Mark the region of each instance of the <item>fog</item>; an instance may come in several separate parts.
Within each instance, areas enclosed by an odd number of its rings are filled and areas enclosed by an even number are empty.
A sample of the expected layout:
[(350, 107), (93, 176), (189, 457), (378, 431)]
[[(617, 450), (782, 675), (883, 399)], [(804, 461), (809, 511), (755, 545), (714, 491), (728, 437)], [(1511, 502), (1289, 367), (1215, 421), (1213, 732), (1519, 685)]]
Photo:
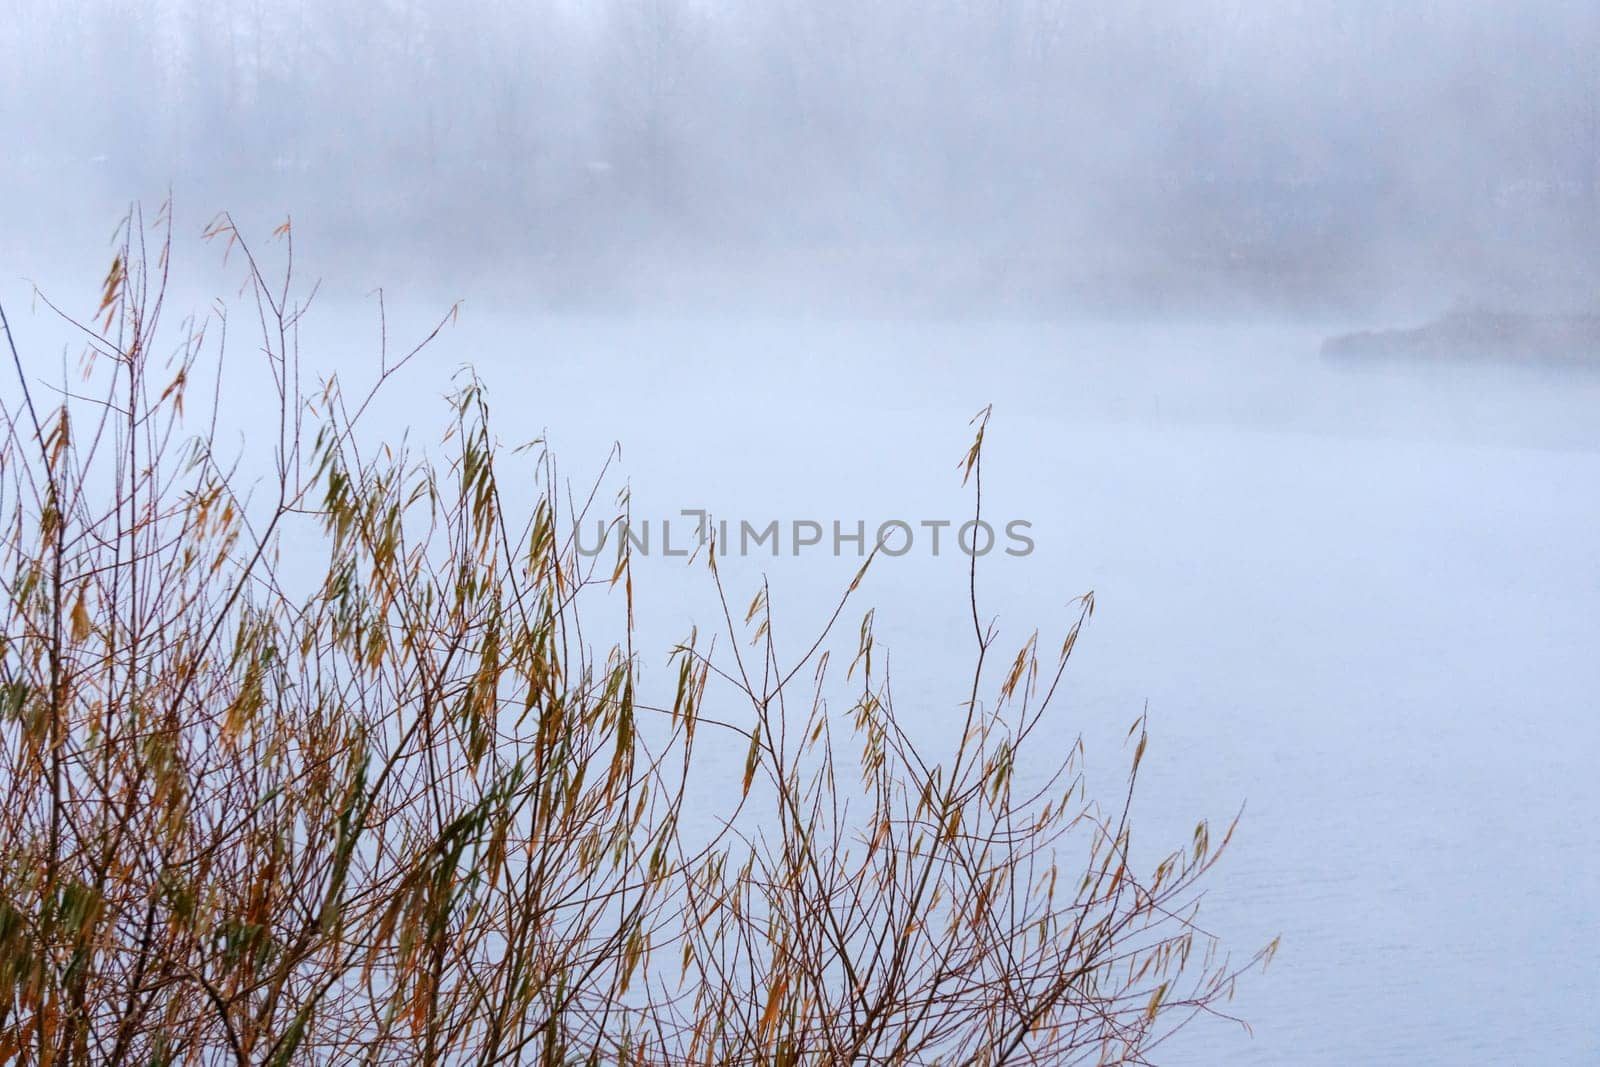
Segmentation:
[[(299, 291), (322, 281), (299, 343), (314, 373), (370, 373), (381, 328), (373, 288), (383, 285), (390, 338), (418, 338), (458, 299), (461, 315), (401, 378), (371, 430), (436, 438), (452, 373), (477, 367), (507, 443), (545, 434), (578, 486), (622, 446), (606, 487), (629, 486), (635, 515), (676, 521), (686, 508), (759, 524), (963, 521), (973, 506), (956, 470), (974, 411), (993, 403), (985, 511), (1028, 521), (1036, 550), (982, 561), (983, 603), (1011, 642), (1067, 618), (1070, 598), (1093, 588), (1099, 608), (1075, 655), (1057, 745), (1084, 734), (1099, 783), (1116, 783), (1127, 723), (1148, 707), (1153, 745), (1139, 812), (1153, 847), (1247, 805), (1239, 834), (1206, 900), (1206, 924), (1242, 955), (1282, 933), (1279, 961), (1230, 1005), (1254, 1030), (1206, 1019), (1160, 1050), (1158, 1063), (1590, 1062), (1600, 1056), (1600, 820), (1600, 346), (1557, 354), (1495, 343), (1345, 360), (1322, 353), (1329, 335), (1427, 324), (1455, 308), (1535, 316), (1600, 313), (1600, 7), (1589, 3), (998, 0), (724, 3), (389, 0), (368, 4), (9, 0), (0, 88), (0, 290), (29, 374), (53, 382), (75, 341), (31, 292), (33, 282), (73, 313), (92, 312), (114, 222), (130, 201), (175, 200), (174, 309), (201, 311), (237, 292), (240, 265), (198, 234), (223, 209), (277, 258), (270, 230), (292, 215)], [(931, 729), (953, 729), (970, 634), (964, 554), (918, 550), (877, 564), (861, 595), (876, 606), (901, 702)], [(741, 604), (765, 574), (795, 640), (822, 621), (861, 560), (826, 541), (814, 551), (729, 558), (723, 573)], [(716, 613), (703, 570), (657, 553), (638, 567), (641, 635), (661, 649)], [(246, 449), (249, 397), (233, 400)]]
[(1503, 298), (1569, 306), (1595, 282), (1600, 145), (1600, 10), (1577, 0), (1548, 0), (1521, 11), (1493, 2), (1092, 3), (1075, 0), (693, 3), (670, 0), (318, 3), (301, 0), (86, 0), (72, 5), (10, 0), (0, 94), (10, 241), (62, 232), (102, 233), (103, 207), (174, 190), (184, 214), (202, 219), (224, 206), (257, 223), (294, 214), (323, 261), (499, 293), (522, 304), (559, 308), (728, 303), (933, 311), (1280, 308), (1302, 311)]

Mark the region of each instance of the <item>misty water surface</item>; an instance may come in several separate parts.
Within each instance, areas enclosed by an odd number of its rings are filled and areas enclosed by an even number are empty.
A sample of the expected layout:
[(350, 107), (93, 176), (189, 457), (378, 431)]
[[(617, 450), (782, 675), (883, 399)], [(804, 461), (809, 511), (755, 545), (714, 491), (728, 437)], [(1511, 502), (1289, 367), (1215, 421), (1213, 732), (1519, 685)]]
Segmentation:
[[(1161, 1053), (1160, 1062), (1585, 1062), (1600, 1052), (1594, 1012), (1600, 937), (1596, 840), (1600, 615), (1600, 376), (1509, 367), (1337, 367), (1316, 355), (1325, 324), (1086, 324), (714, 319), (553, 319), (484, 312), (444, 336), (408, 389), (471, 361), (488, 382), (501, 433), (508, 441), (545, 432), (579, 484), (618, 440), (636, 515), (675, 518), (687, 507), (754, 522), (966, 519), (972, 505), (955, 468), (979, 403), (995, 403), (985, 469), (985, 515), (1030, 520), (1037, 550), (1021, 559), (994, 552), (980, 567), (982, 610), (998, 618), (1005, 646), (1066, 622), (1068, 598), (1093, 588), (1098, 611), (1075, 656), (1051, 743), (1087, 737), (1092, 787), (1116, 788), (1127, 724), (1148, 704), (1153, 742), (1138, 810), (1145, 848), (1182, 844), (1197, 817), (1223, 821), (1247, 802), (1242, 830), (1205, 903), (1206, 923), (1242, 954), (1281, 932), (1286, 946), (1269, 973), (1243, 984), (1235, 1007), (1255, 1030), (1202, 1021)], [(876, 605), (902, 715), (953, 731), (973, 645), (965, 593), (967, 559), (946, 549), (875, 563), (859, 606)], [(734, 601), (743, 604), (765, 572), (789, 646), (801, 648), (860, 562), (850, 545), (723, 563)], [(637, 567), (644, 646), (716, 624), (706, 574), (658, 554)]]
[[(1255, 1028), (1202, 1020), (1161, 1051), (1161, 1062), (1585, 1062), (1600, 1052), (1594, 1012), (1600, 921), (1596, 916), (1600, 660), (1600, 374), (1498, 365), (1333, 365), (1317, 354), (1330, 322), (1039, 321), (639, 316), (555, 317), (471, 306), (395, 383), (368, 433), (432, 442), (448, 420), (443, 397), (465, 363), (484, 377), (498, 434), (507, 445), (543, 435), (580, 493), (620, 445), (596, 507), (603, 516), (627, 484), (635, 517), (681, 521), (685, 508), (754, 524), (966, 520), (974, 503), (956, 471), (979, 406), (994, 403), (984, 467), (984, 514), (996, 524), (1026, 519), (1035, 550), (1019, 558), (995, 551), (980, 564), (980, 605), (1013, 649), (1037, 626), (1058, 635), (1071, 618), (1070, 598), (1093, 589), (1098, 604), (1044, 745), (1087, 739), (1090, 792), (1108, 799), (1127, 761), (1125, 728), (1148, 707), (1153, 741), (1137, 806), (1137, 846), (1153, 855), (1185, 842), (1196, 819), (1224, 822), (1246, 804), (1242, 828), (1210, 889), (1201, 917), (1241, 958), (1280, 933), (1285, 945), (1272, 969), (1243, 983), (1233, 1008)], [(852, 612), (875, 606), (901, 714), (929, 739), (953, 737), (973, 649), (965, 558), (946, 544), (875, 563)], [(764, 575), (771, 580), (780, 648), (801, 651), (861, 562), (853, 544), (835, 558), (828, 540), (799, 554), (726, 559), (721, 566), (733, 600), (743, 605)], [(705, 569), (656, 552), (635, 566), (645, 678), (666, 684), (666, 650), (693, 625), (715, 630), (719, 613)], [(306, 320), (301, 355), (319, 373), (370, 374), (378, 332), (375, 300), (334, 293)], [(67, 337), (40, 305), (12, 313), (19, 338), (45, 377)], [(419, 298), (391, 302), (391, 344), (416, 336), (438, 305)], [(241, 392), (222, 423), (248, 447), (253, 407)], [(699, 811), (710, 818), (725, 801), (712, 774)]]

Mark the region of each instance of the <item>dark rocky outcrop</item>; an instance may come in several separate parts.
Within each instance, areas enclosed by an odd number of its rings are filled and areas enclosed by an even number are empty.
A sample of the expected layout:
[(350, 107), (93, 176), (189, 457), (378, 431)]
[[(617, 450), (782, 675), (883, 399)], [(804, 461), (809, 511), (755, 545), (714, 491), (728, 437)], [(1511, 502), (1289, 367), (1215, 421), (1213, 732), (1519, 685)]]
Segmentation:
[(1439, 361), (1468, 360), (1504, 361), (1535, 364), (1584, 364), (1600, 366), (1600, 314), (1546, 315), (1471, 310), (1453, 312), (1418, 328), (1351, 333), (1328, 338), (1321, 347), (1324, 357), (1351, 360), (1396, 359)]

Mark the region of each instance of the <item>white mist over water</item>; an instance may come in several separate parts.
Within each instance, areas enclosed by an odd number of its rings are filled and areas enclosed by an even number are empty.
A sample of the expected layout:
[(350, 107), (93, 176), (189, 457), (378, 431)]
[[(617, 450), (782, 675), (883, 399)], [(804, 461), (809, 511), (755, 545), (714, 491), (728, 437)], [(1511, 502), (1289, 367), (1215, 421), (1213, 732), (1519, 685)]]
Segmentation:
[[(984, 460), (984, 515), (996, 525), (1027, 519), (1037, 549), (1020, 559), (995, 551), (979, 564), (980, 612), (997, 620), (1005, 658), (1038, 626), (1048, 649), (1074, 616), (1070, 598), (1094, 589), (1098, 610), (1078, 646), (1044, 747), (1086, 739), (1090, 794), (1111, 801), (1127, 762), (1126, 726), (1148, 706), (1152, 740), (1136, 802), (1136, 846), (1152, 855), (1185, 843), (1196, 819), (1222, 825), (1245, 803), (1242, 825), (1209, 890), (1201, 919), (1240, 959), (1281, 933), (1284, 947), (1269, 972), (1243, 982), (1232, 1008), (1255, 1029), (1202, 1020), (1157, 1055), (1160, 1063), (1581, 1062), (1596, 1056), (1597, 845), (1600, 667), (1600, 376), (1505, 367), (1339, 367), (1316, 356), (1322, 324), (1080, 323), (711, 318), (556, 318), (467, 310), (394, 384), (368, 433), (433, 443), (449, 418), (440, 396), (463, 361), (485, 378), (496, 431), (508, 446), (542, 434), (580, 493), (618, 442), (622, 455), (596, 500), (600, 516), (627, 483), (635, 517), (680, 521), (685, 508), (754, 524), (965, 521), (974, 504), (956, 469), (980, 406), (995, 404)], [(847, 644), (863, 610), (874, 606), (900, 712), (924, 738), (953, 740), (973, 650), (965, 555), (919, 542), (904, 558), (878, 560), (840, 625)], [(852, 546), (835, 559), (828, 539), (803, 553), (724, 559), (721, 568), (737, 613), (768, 576), (781, 650), (803, 650), (861, 563)], [(645, 683), (666, 685), (666, 651), (694, 625), (715, 632), (721, 619), (706, 570), (657, 553), (635, 559)], [(301, 345), (307, 368), (359, 377), (372, 368), (376, 307), (332, 299), (308, 317)], [(59, 336), (44, 312), (12, 314), (21, 342), (47, 364)], [(391, 346), (417, 334), (418, 307), (392, 304)], [(727, 802), (719, 793), (694, 800), (708, 818)], [(730, 719), (745, 712), (722, 692)]]
[[(1145, 848), (1181, 845), (1200, 816), (1222, 823), (1247, 801), (1243, 824), (1208, 896), (1202, 920), (1242, 956), (1281, 932), (1285, 947), (1268, 974), (1242, 984), (1235, 1009), (1255, 1027), (1254, 1039), (1226, 1023), (1200, 1023), (1159, 1054), (1160, 1063), (1581, 1062), (1600, 1053), (1595, 1019), (1600, 778), (1600, 655), (1600, 377), (1492, 367), (1343, 369), (1317, 359), (1318, 327), (844, 322), (475, 319), (469, 314), (440, 353), (469, 352), (490, 386), (504, 436), (544, 428), (569, 469), (620, 439), (636, 517), (699, 508), (753, 521), (966, 519), (973, 504), (956, 471), (976, 408), (995, 402), (985, 459), (985, 515), (1031, 520), (1038, 549), (1025, 559), (993, 553), (980, 564), (980, 608), (997, 617), (1007, 655), (1037, 625), (1059, 636), (1070, 597), (1093, 588), (1098, 610), (1074, 656), (1051, 744), (1086, 734), (1092, 791), (1116, 788), (1127, 724), (1149, 703), (1152, 744), (1136, 809)], [(966, 557), (921, 551), (877, 562), (844, 626), (875, 605), (902, 715), (954, 731), (973, 645), (965, 595)], [(822, 547), (795, 558), (752, 557), (723, 563), (733, 602), (742, 607), (765, 571), (791, 647), (803, 645), (860, 563)], [(658, 556), (636, 564), (644, 647), (715, 623), (704, 570)]]

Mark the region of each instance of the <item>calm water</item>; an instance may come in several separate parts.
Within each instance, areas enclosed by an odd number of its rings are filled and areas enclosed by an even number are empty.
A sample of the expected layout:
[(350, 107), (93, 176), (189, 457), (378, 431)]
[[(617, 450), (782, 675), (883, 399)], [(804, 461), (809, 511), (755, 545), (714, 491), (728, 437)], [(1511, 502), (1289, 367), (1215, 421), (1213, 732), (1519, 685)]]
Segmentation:
[[(500, 433), (509, 442), (547, 432), (567, 473), (581, 483), (619, 440), (623, 456), (601, 504), (627, 479), (637, 517), (678, 518), (685, 507), (752, 523), (966, 519), (972, 503), (955, 470), (977, 408), (995, 403), (985, 467), (985, 514), (1031, 522), (1033, 554), (984, 560), (981, 604), (1013, 647), (1037, 626), (1059, 634), (1071, 597), (1093, 588), (1099, 609), (1076, 653), (1050, 745), (1086, 735), (1092, 788), (1118, 782), (1126, 725), (1148, 704), (1153, 739), (1137, 813), (1146, 848), (1184, 844), (1196, 817), (1224, 821), (1247, 802), (1242, 830), (1208, 897), (1204, 920), (1242, 956), (1281, 933), (1284, 947), (1271, 971), (1242, 985), (1235, 1007), (1255, 1028), (1199, 1022), (1160, 1057), (1172, 1063), (1593, 1062), (1600, 1058), (1600, 602), (1600, 378), (1501, 368), (1332, 368), (1315, 355), (1324, 326), (1072, 326), (541, 318), (468, 311), (409, 374), (381, 419), (431, 440), (447, 415), (436, 397), (460, 362), (472, 361), (488, 381)], [(881, 561), (862, 590), (890, 654), (901, 712), (934, 737), (952, 730), (971, 641), (964, 556), (919, 547), (902, 559)], [(845, 559), (816, 548), (799, 557), (732, 559), (722, 569), (740, 604), (767, 572), (786, 646), (801, 646), (860, 563), (849, 547)], [(644, 645), (716, 623), (704, 573), (658, 555), (637, 567)], [(370, 308), (333, 303), (307, 324), (302, 357), (316, 368), (363, 366), (377, 336)]]
[[(1026, 558), (989, 557), (982, 573), (985, 609), (1017, 643), (1035, 626), (1060, 627), (1068, 597), (1094, 588), (1100, 607), (1072, 667), (1057, 737), (1088, 736), (1091, 772), (1114, 784), (1125, 726), (1148, 701), (1154, 743), (1139, 809), (1149, 843), (1182, 843), (1195, 816), (1223, 819), (1247, 801), (1244, 826), (1208, 900), (1208, 922), (1243, 954), (1281, 932), (1285, 948), (1268, 974), (1243, 986), (1237, 1005), (1255, 1036), (1223, 1023), (1197, 1024), (1162, 1062), (1593, 1062), (1600, 1054), (1600, 718), (1600, 379), (1504, 369), (1330, 369), (1315, 356), (1321, 329), (990, 326), (809, 323), (468, 320), (446, 347), (469, 353), (496, 390), (501, 416), (548, 430), (569, 466), (620, 438), (637, 516), (695, 508), (747, 519), (964, 519), (971, 508), (954, 469), (976, 408), (993, 401), (985, 512), (1032, 521), (1037, 550)], [(971, 639), (963, 611), (964, 558), (916, 551), (877, 569), (865, 590), (891, 652), (902, 712), (950, 724)], [(820, 555), (724, 567), (742, 602), (762, 569), (794, 637), (811, 628), (857, 564)], [(677, 561), (653, 560), (641, 584), (646, 626), (674, 633), (706, 605)]]

